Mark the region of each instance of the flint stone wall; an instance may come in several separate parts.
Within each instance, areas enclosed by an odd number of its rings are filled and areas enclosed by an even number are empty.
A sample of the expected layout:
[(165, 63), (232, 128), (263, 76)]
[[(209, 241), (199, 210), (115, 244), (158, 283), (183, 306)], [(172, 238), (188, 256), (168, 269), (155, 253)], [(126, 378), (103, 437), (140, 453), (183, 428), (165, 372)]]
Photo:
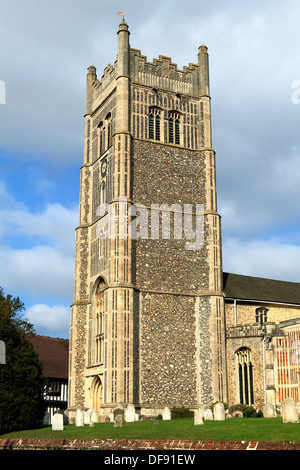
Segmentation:
[(197, 402), (196, 396), (195, 343), (195, 335), (194, 298), (178, 296), (144, 293), (142, 297), (141, 308), (141, 327), (142, 331), (141, 344), (141, 402), (152, 404), (164, 403), (171, 405), (175, 403), (186, 404)]

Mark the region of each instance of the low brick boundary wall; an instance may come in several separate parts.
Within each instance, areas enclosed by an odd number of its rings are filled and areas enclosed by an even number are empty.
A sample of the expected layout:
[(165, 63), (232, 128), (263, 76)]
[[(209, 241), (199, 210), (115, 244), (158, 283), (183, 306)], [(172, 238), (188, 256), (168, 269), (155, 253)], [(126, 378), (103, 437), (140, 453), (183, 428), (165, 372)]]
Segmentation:
[(300, 450), (300, 443), (288, 442), (254, 442), (248, 441), (238, 442), (196, 441), (174, 440), (112, 440), (90, 439), (77, 439), (73, 440), (59, 439), (20, 439), (14, 438), (12, 439), (0, 439), (0, 450), (107, 450), (113, 450), (117, 451), (130, 450), (145, 450), (149, 451), (166, 450), (176, 451), (219, 450), (239, 450)]

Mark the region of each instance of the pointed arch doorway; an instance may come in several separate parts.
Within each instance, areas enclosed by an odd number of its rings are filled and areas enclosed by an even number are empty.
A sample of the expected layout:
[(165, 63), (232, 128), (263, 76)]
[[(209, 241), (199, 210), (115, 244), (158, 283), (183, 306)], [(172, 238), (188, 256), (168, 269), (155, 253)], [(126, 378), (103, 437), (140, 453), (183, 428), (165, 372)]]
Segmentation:
[(102, 382), (99, 376), (96, 376), (93, 381), (91, 390), (92, 392), (92, 409), (99, 411), (100, 411), (102, 405), (103, 399), (103, 387)]

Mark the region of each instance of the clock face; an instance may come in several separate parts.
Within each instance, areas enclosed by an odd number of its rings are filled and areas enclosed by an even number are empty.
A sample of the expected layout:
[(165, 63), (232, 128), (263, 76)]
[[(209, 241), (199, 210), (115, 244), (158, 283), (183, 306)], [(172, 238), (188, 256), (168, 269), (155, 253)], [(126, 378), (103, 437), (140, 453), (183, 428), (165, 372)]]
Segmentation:
[(106, 175), (107, 167), (107, 163), (105, 159), (102, 163), (101, 168), (101, 176), (105, 176)]

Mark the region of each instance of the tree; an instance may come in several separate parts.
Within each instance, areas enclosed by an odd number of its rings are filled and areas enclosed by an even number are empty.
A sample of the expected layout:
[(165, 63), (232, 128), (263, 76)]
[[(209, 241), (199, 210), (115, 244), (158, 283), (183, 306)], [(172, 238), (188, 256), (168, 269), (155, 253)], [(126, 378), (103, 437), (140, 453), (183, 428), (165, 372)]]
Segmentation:
[(15, 430), (28, 429), (40, 426), (45, 410), (45, 406), (43, 398), (43, 394), (45, 383), (42, 368), (37, 354), (32, 345), (26, 338), (26, 334), (35, 334), (33, 325), (21, 317), (24, 310), (24, 305), (19, 298), (13, 298), (9, 295), (5, 296), (2, 289), (0, 287), (0, 340), (5, 341), (6, 351), (6, 364), (0, 364), (0, 434)]

